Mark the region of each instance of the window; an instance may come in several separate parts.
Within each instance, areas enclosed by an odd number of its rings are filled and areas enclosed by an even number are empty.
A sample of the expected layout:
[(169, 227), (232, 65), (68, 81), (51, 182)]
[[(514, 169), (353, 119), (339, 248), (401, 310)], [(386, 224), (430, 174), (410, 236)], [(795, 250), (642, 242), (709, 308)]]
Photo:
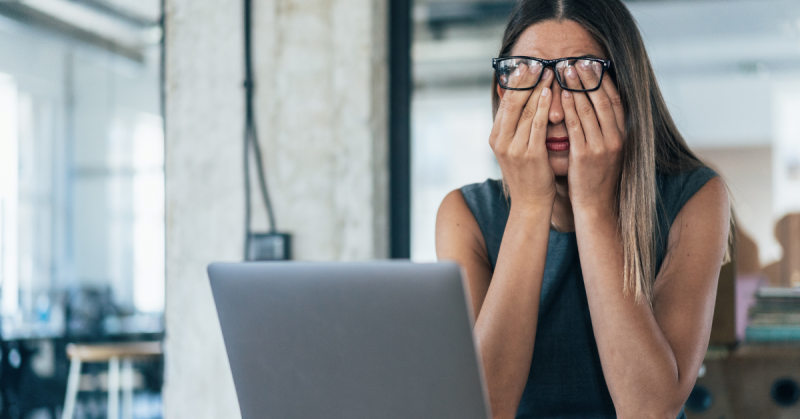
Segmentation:
[[(40, 23), (23, 24), (0, 16), (0, 279), (2, 286), (3, 337), (58, 335), (66, 330), (65, 310), (70, 294), (83, 288), (107, 292), (117, 318), (138, 318), (127, 322), (106, 322), (106, 332), (113, 333), (133, 323), (143, 331), (162, 331), (160, 316), (164, 306), (164, 148), (160, 98), (160, 29), (151, 27), (132, 32), (120, 25), (129, 42), (131, 33), (137, 36), (133, 45), (113, 44), (113, 29), (99, 25), (105, 31), (94, 40), (68, 36)], [(42, 10), (57, 19), (69, 21), (71, 4), (62, 9)], [(82, 24), (91, 26), (91, 19), (82, 19)]]

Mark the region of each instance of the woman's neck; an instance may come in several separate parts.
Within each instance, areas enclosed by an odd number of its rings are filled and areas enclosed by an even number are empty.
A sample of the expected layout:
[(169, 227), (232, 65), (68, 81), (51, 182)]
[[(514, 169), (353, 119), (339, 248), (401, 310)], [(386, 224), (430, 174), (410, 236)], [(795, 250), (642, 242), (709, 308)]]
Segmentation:
[(551, 221), (558, 232), (575, 232), (573, 212), (569, 195), (568, 177), (564, 176), (562, 177), (556, 177), (555, 181), (556, 185), (556, 195), (553, 207)]

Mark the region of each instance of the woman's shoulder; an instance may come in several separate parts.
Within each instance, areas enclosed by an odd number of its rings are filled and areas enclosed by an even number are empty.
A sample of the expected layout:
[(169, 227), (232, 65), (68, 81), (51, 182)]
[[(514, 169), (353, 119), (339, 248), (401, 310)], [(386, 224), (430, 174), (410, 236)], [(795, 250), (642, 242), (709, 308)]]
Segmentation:
[(656, 172), (659, 188), (670, 189), (678, 189), (698, 183), (700, 187), (712, 178), (718, 176), (717, 172), (706, 166), (700, 166), (695, 168), (671, 172), (658, 171)]
[(503, 184), (502, 180), (489, 179), (480, 183), (467, 184), (459, 189), (465, 201), (472, 212), (478, 218), (482, 215), (491, 215), (483, 213), (494, 213), (500, 211), (508, 211), (509, 204), (504, 192)]
[(659, 212), (663, 212), (667, 219), (670, 225), (685, 204), (704, 186), (712, 179), (719, 176), (714, 170), (706, 166), (702, 166), (695, 168), (671, 173), (657, 172), (657, 204)]
[(466, 185), (458, 190), (474, 220), (474, 225), (479, 226), (477, 231), (481, 237), (483, 251), (487, 254), (490, 266), (494, 267), (505, 227), (508, 219), (510, 208), (510, 201), (504, 191), (503, 180), (489, 179), (483, 182)]
[(464, 262), (463, 255), (486, 254), (486, 246), (478, 220), (473, 214), (464, 193), (458, 188), (448, 193), (444, 198), (437, 213), (435, 237), (437, 257), (441, 259), (454, 259)]
[(465, 185), (460, 188), (462, 194), (476, 194), (485, 196), (490, 195), (494, 196), (503, 193), (503, 182), (499, 179), (491, 179), (490, 178), (482, 182)]

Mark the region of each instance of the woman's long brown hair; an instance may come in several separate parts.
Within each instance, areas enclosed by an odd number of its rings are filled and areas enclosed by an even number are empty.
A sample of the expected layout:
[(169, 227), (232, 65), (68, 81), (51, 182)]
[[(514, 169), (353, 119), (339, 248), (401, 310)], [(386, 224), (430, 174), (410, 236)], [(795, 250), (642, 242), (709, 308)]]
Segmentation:
[[(626, 133), (622, 153), (622, 167), (618, 193), (618, 225), (624, 253), (624, 293), (634, 292), (636, 301), (651, 304), (656, 274), (657, 244), (661, 236), (670, 233), (658, 231), (656, 200), (656, 173), (673, 174), (706, 166), (703, 162), (690, 150), (671, 117), (662, 96), (635, 20), (625, 5), (619, 0), (520, 0), (513, 11), (505, 31), (499, 57), (508, 56), (522, 33), (530, 26), (546, 20), (572, 20), (583, 26), (603, 46), (614, 66), (611, 75), (619, 91), (626, 115)], [(492, 88), (493, 113), (496, 114), (500, 101), (495, 77)]]

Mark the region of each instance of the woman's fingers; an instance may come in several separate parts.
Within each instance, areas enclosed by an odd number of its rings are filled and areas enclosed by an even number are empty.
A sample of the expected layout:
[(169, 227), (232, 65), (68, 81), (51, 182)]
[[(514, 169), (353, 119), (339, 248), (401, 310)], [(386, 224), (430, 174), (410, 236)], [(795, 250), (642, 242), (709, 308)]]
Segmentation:
[[(611, 100), (603, 88), (586, 93), (591, 100), (592, 105), (605, 141), (612, 140), (616, 140), (619, 136), (619, 130), (613, 106)], [(602, 73), (602, 66), (599, 62), (588, 60), (578, 60), (576, 65), (579, 77), (584, 87), (593, 87), (598, 86), (600, 82), (599, 78)]]
[[(587, 144), (591, 146), (593, 142), (602, 141), (602, 133), (593, 105), (585, 93), (579, 92), (571, 92), (571, 97), (584, 134), (584, 138)], [(567, 86), (573, 89), (584, 89), (577, 71), (574, 66), (569, 66), (564, 72)]]
[[(500, 123), (499, 139), (498, 143), (510, 142), (513, 138), (516, 132), (518, 123), (523, 109), (532, 92), (531, 90), (506, 90), (500, 104), (500, 108), (503, 112), (502, 119)], [(518, 67), (512, 74), (508, 81), (508, 87), (524, 87), (532, 85), (540, 78), (541, 72), (541, 66), (537, 64), (529, 67), (523, 64)]]
[(553, 73), (551, 69), (545, 69), (542, 79), (533, 91), (528, 100), (520, 116), (513, 142), (513, 147), (518, 147), (520, 151), (526, 149), (532, 134), (532, 130), (536, 129), (534, 120), (539, 111), (540, 101), (540, 97), (544, 88), (549, 88), (552, 83), (553, 77)]
[(608, 96), (615, 114), (615, 118), (619, 131), (624, 136), (626, 131), (625, 122), (625, 115), (621, 97), (611, 78), (607, 74), (603, 77), (602, 84), (602, 88)]
[(532, 128), (530, 134), (530, 139), (528, 142), (528, 152), (540, 150), (545, 156), (547, 153), (545, 144), (546, 140), (547, 128), (549, 120), (549, 114), (553, 93), (549, 86), (552, 83), (548, 83), (548, 86), (544, 87), (539, 96), (537, 109), (532, 121)]
[(522, 88), (530, 86), (531, 75), (532, 76), (537, 79), (542, 70), (542, 66), (540, 62), (527, 60), (523, 61), (521, 59), (515, 70), (506, 75), (502, 76), (501, 80), (503, 85), (513, 88)]
[(564, 111), (564, 118), (568, 133), (570, 145), (570, 156), (574, 156), (577, 153), (581, 153), (586, 146), (585, 136), (581, 120), (577, 112), (573, 93), (563, 89), (562, 96), (562, 107)]
[(496, 112), (489, 138), (489, 143), (490, 147), (494, 150), (496, 146), (499, 136), (504, 110), (501, 105)]

